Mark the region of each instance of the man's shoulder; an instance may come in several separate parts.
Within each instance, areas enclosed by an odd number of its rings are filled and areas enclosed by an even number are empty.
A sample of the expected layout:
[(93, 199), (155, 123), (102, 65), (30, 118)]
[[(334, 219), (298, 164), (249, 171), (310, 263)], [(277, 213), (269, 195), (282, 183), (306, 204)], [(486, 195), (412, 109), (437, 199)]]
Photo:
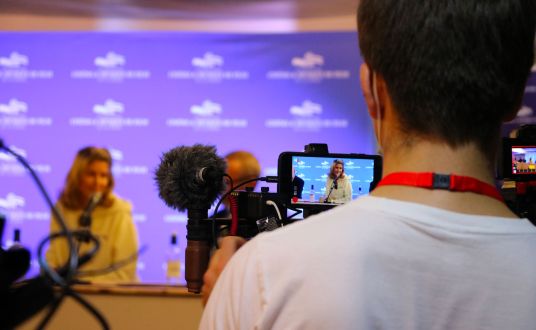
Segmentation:
[(343, 237), (348, 238), (356, 233), (361, 233), (368, 230), (372, 226), (377, 230), (381, 228), (383, 220), (392, 219), (394, 216), (390, 214), (382, 214), (382, 201), (378, 201), (375, 197), (364, 196), (357, 200), (336, 207), (328, 211), (322, 212), (316, 215), (297, 221), (282, 228), (262, 235), (260, 244), (273, 244), (277, 245), (282, 244), (309, 244), (310, 240), (317, 240), (316, 245), (326, 243), (332, 239), (337, 240)]

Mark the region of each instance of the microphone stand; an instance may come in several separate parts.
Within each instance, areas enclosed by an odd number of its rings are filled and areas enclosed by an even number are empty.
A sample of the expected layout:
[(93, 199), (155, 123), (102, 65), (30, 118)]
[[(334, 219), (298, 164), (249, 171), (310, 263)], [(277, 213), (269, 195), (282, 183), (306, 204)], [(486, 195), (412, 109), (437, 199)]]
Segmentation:
[(335, 180), (334, 180), (330, 188), (328, 195), (327, 194), (325, 201), (324, 199), (324, 203), (329, 203), (328, 201), (331, 194), (334, 188), (335, 184)]

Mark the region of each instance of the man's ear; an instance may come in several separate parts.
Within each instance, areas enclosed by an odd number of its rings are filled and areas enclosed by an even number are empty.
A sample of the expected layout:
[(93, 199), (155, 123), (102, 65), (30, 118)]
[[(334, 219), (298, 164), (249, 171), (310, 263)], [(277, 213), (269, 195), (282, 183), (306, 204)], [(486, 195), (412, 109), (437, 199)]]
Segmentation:
[(366, 63), (362, 63), (360, 67), (360, 81), (363, 94), (368, 110), (369, 114), (373, 119), (377, 119), (378, 115), (377, 110), (379, 108), (373, 95), (372, 88), (372, 73), (369, 67)]

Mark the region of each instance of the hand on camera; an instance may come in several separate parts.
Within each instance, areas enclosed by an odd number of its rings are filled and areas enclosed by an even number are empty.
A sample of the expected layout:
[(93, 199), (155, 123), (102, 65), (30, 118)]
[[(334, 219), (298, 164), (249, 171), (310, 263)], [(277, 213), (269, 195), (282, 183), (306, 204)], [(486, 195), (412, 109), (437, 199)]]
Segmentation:
[(247, 242), (244, 238), (236, 236), (227, 236), (220, 240), (219, 245), (219, 249), (215, 252), (210, 261), (208, 268), (203, 277), (203, 281), (204, 283), (202, 288), (203, 304), (205, 306), (219, 276), (230, 259), (242, 245), (243, 245)]

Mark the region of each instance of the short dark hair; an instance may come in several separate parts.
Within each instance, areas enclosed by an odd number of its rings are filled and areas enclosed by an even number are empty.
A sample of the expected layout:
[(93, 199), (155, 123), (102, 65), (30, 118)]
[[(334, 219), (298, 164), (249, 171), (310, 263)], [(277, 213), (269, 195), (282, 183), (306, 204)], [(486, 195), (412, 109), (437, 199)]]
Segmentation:
[(496, 143), (502, 121), (508, 115), (520, 107), (524, 89), (534, 58), (536, 6), (533, 0), (361, 0), (358, 12), (359, 45), (365, 62), (385, 80), (389, 94), (399, 116), (403, 130), (411, 136), (442, 140), (454, 148), (475, 141), (482, 151), (489, 151)]

